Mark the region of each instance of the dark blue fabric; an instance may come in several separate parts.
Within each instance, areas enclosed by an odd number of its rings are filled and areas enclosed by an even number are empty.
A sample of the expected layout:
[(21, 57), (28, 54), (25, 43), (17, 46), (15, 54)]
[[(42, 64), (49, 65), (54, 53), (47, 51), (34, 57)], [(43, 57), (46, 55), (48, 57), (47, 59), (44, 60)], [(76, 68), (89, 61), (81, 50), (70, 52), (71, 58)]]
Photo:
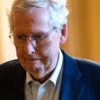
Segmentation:
[[(62, 78), (61, 87), (60, 93), (59, 100), (100, 100), (100, 64), (98, 64), (85, 60), (73, 58), (68, 55), (63, 51), (62, 52), (64, 57), (63, 68)], [(0, 65), (0, 100), (25, 100), (24, 92), (24, 88), (26, 73), (24, 69), (21, 66), (18, 61), (19, 60), (13, 60)]]
[(86, 60), (79, 59), (73, 58), (66, 54), (62, 51), (64, 56), (64, 63), (63, 67), (64, 67), (62, 78), (61, 88), (60, 95), (60, 100), (100, 100), (100, 65)]

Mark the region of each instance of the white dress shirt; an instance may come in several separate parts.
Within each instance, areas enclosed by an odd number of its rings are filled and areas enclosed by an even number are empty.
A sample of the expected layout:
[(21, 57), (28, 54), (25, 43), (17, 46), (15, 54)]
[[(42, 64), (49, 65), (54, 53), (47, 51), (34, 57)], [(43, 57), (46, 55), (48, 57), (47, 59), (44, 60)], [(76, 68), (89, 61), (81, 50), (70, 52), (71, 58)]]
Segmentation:
[(61, 81), (62, 69), (63, 57), (61, 52), (60, 50), (58, 58), (57, 65), (54, 71), (50, 77), (47, 81), (41, 84), (38, 82), (33, 80), (31, 76), (30, 76), (28, 72), (26, 76), (25, 92), (25, 100), (59, 100), (59, 96)]

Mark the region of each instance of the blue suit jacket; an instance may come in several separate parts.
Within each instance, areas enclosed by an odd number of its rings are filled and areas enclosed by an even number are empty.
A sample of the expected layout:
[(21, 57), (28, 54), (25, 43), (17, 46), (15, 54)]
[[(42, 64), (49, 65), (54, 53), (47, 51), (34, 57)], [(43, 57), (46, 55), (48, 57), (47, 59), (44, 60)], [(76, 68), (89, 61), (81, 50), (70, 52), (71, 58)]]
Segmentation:
[[(64, 58), (63, 69), (62, 80), (61, 84), (61, 88), (59, 98), (59, 100), (100, 100), (100, 65), (92, 62), (80, 59), (73, 58), (66, 54), (62, 50)], [(1, 65), (0, 66), (0, 100), (25, 100), (24, 90), (24, 86), (26, 74), (25, 70), (22, 68), (17, 59), (12, 61), (8, 62)]]

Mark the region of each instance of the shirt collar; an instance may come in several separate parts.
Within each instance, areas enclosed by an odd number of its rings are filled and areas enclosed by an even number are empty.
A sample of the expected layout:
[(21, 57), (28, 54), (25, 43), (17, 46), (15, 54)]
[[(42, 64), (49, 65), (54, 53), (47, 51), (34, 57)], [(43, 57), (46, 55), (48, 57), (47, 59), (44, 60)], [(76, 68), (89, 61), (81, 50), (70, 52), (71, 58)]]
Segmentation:
[(26, 76), (26, 83), (28, 83), (32, 81), (33, 80), (29, 73), (27, 71)]
[(53, 81), (54, 86), (55, 86), (60, 72), (62, 67), (63, 57), (61, 50), (60, 49), (59, 53), (57, 65), (53, 73), (49, 79), (52, 83)]
[[(57, 64), (55, 69), (51, 76), (45, 83), (48, 83), (46, 82), (51, 81), (54, 85), (55, 86), (60, 72), (62, 67), (63, 60), (63, 56), (61, 50), (59, 50), (59, 54)], [(26, 76), (26, 83), (28, 83), (32, 81), (34, 81), (30, 75), (27, 71)], [(37, 84), (41, 84), (40, 83), (35, 81)]]

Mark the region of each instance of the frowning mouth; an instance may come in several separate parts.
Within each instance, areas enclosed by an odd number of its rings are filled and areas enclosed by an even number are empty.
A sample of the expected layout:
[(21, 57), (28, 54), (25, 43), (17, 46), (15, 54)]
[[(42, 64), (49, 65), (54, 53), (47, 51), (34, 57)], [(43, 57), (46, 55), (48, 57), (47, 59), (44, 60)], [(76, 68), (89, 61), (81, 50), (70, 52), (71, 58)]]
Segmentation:
[(25, 59), (25, 61), (32, 62), (42, 60), (39, 58), (28, 58), (30, 59)]

